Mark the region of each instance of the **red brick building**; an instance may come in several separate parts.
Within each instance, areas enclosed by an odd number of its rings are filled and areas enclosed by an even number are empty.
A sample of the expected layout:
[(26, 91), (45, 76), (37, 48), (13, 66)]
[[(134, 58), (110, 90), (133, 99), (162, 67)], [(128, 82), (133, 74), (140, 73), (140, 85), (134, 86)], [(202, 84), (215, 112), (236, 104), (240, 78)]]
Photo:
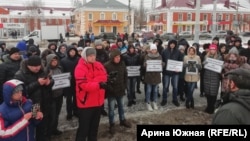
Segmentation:
[(69, 25), (74, 22), (71, 19), (72, 8), (58, 8), (46, 7), (32, 8), (20, 6), (4, 6), (0, 7), (0, 37), (2, 37), (7, 38), (11, 36), (11, 32), (15, 30), (17, 31), (19, 37), (21, 37), (34, 30), (35, 29), (40, 29), (42, 24), (43, 25), (63, 25), (65, 26), (65, 30), (68, 31), (72, 30)]
[[(147, 13), (147, 26), (148, 30), (152, 30), (156, 32), (162, 31), (171, 32), (175, 33), (183, 31), (189, 31), (192, 33), (194, 32), (195, 20), (195, 0), (162, 0), (161, 5), (158, 7), (152, 10)], [(241, 32), (250, 30), (250, 12), (248, 8), (250, 4), (248, 0), (240, 0), (237, 5), (237, 0), (217, 0), (216, 20), (216, 24), (217, 30), (229, 30), (236, 31), (236, 30)], [(200, 19), (200, 31), (212, 31), (213, 0), (201, 0)]]

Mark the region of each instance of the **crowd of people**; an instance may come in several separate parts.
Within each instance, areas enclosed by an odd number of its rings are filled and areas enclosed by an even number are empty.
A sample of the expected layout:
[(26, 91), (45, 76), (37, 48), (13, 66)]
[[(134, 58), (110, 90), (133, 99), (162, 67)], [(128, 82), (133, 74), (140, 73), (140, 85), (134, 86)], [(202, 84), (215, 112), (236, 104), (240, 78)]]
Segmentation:
[[(109, 122), (109, 130), (110, 134), (115, 134), (115, 111), (117, 106), (119, 116), (120, 126), (131, 128), (131, 123), (126, 119), (123, 100), (126, 95), (128, 100), (127, 106), (130, 107), (137, 104), (136, 93), (142, 93), (140, 86), (144, 85), (145, 101), (145, 108), (149, 111), (158, 110), (158, 106), (166, 106), (168, 95), (172, 93), (172, 103), (179, 108), (181, 101), (185, 102), (186, 109), (195, 108), (195, 101), (193, 95), (198, 82), (200, 82), (200, 96), (207, 99), (207, 106), (204, 112), (216, 115), (213, 124), (249, 124), (249, 109), (250, 87), (248, 82), (250, 78), (250, 39), (248, 42), (248, 48), (243, 48), (241, 38), (232, 35), (226, 44), (219, 43), (219, 38), (215, 37), (211, 42), (203, 45), (204, 52), (199, 51), (200, 45), (196, 43), (189, 45), (186, 39), (174, 40), (170, 40), (165, 47), (161, 39), (155, 39), (152, 44), (147, 43), (143, 44), (138, 38), (134, 37), (129, 41), (119, 38), (112, 44), (107, 40), (103, 39), (93, 40), (81, 37), (78, 43), (73, 43), (69, 45), (63, 42), (59, 46), (55, 43), (50, 43), (46, 49), (41, 51), (31, 38), (27, 44), (23, 41), (18, 42), (15, 48), (2, 43), (0, 47), (2, 51), (0, 69), (0, 104), (0, 139), (10, 139), (24, 141), (28, 140), (45, 141), (50, 141), (52, 136), (62, 135), (62, 131), (58, 130), (58, 121), (63, 102), (63, 97), (66, 97), (66, 102), (67, 120), (72, 120), (73, 116), (78, 117), (79, 125), (76, 135), (76, 141), (89, 140), (97, 140), (98, 127), (100, 121), (101, 115), (108, 116)], [(71, 85), (64, 88), (54, 89), (53, 87), (56, 83), (52, 76), (69, 72), (70, 76), (69, 81)], [(223, 61), (220, 72), (206, 68), (209, 59)], [(182, 62), (181, 69), (170, 69), (170, 61)], [(107, 100), (108, 109), (105, 109), (104, 104), (106, 98)], [(161, 93), (158, 85), (162, 84), (163, 90)], [(216, 113), (215, 112), (217, 107), (222, 107)], [(161, 103), (157, 101), (161, 96)], [(170, 83), (172, 86), (172, 92), (170, 90)], [(223, 120), (226, 116), (228, 120)]]

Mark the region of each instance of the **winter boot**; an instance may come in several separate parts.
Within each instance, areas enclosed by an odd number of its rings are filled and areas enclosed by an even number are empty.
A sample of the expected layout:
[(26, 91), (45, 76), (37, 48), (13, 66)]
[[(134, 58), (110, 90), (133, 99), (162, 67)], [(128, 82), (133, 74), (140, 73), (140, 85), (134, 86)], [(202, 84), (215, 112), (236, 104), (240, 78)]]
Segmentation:
[(158, 107), (156, 102), (152, 102), (152, 106), (154, 110), (158, 110)]
[(153, 111), (153, 110), (150, 104), (148, 103), (146, 103), (146, 107), (148, 111)]
[(194, 100), (191, 100), (190, 108), (191, 107), (193, 110), (194, 108)]
[(189, 102), (190, 101), (186, 100), (186, 104), (185, 104), (187, 109), (191, 108), (190, 107)]
[(122, 120), (121, 122), (120, 120), (120, 126), (123, 126), (127, 128), (131, 128), (131, 124), (127, 121), (126, 120)]
[(110, 134), (113, 134), (111, 135), (115, 134), (115, 124), (113, 123), (114, 124), (110, 124), (109, 130)]

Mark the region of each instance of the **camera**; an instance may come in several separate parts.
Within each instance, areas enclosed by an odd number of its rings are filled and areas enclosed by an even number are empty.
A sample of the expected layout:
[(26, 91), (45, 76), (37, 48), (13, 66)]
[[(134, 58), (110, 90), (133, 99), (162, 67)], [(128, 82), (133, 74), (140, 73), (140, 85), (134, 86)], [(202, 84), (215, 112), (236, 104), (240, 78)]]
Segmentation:
[(108, 81), (106, 81), (110, 84), (113, 84), (116, 80), (117, 79), (118, 71), (113, 71), (109, 73), (108, 76)]
[(41, 111), (40, 110), (40, 104), (33, 104), (32, 106), (31, 113), (32, 111), (32, 116), (34, 119), (37, 115), (37, 112)]

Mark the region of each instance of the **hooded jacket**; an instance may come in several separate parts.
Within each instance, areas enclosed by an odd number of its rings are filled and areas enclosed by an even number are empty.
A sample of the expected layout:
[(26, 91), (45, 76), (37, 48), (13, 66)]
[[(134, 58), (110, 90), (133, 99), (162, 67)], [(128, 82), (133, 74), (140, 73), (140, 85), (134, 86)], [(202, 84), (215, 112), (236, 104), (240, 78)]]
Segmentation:
[(115, 63), (114, 60), (115, 57), (122, 54), (121, 53), (118, 49), (114, 49), (116, 50), (112, 50), (110, 54), (110, 60), (104, 65), (108, 74), (110, 74), (112, 72), (117, 72), (117, 74), (116, 79), (112, 82), (114, 83), (108, 83), (109, 85), (109, 87), (107, 91), (106, 92), (107, 97), (112, 97), (121, 96), (125, 95), (125, 90), (127, 86), (127, 71), (125, 63), (121, 60), (119, 63)]
[[(162, 60), (165, 65), (167, 65), (167, 63), (169, 59), (177, 61), (183, 61), (183, 56), (179, 50), (178, 51), (177, 42), (176, 40), (172, 40), (168, 42), (168, 48), (164, 49), (162, 53)], [(170, 71), (166, 70), (166, 66), (164, 66), (163, 69), (163, 74), (166, 75), (170, 75), (179, 74), (179, 72)], [(175, 44), (175, 46), (172, 50), (170, 47), (170, 44), (173, 44), (171, 43)]]
[[(183, 65), (185, 66), (184, 69), (185, 73), (186, 72), (184, 77), (186, 82), (195, 82), (199, 81), (200, 77), (199, 72), (201, 69), (201, 61), (199, 56), (197, 55), (196, 54), (196, 48), (194, 47), (189, 47), (187, 51), (188, 54), (184, 57), (184, 61)], [(191, 67), (194, 67), (196, 69), (197, 73), (191, 73), (193, 74), (188, 73), (189, 71), (187, 70)], [(193, 48), (195, 52), (194, 55), (190, 55), (189, 52), (191, 48)], [(196, 62), (195, 65), (193, 65), (189, 64), (189, 61), (194, 62)]]
[(98, 107), (103, 105), (104, 104), (105, 90), (100, 88), (99, 82), (106, 82), (107, 80), (107, 74), (105, 69), (101, 63), (97, 61), (96, 62), (92, 63), (87, 62), (86, 51), (87, 49), (92, 47), (85, 47), (82, 53), (82, 57), (80, 58), (78, 63), (75, 69), (75, 73), (76, 87), (76, 97), (77, 107), (79, 108), (83, 108)]
[[(12, 101), (11, 97), (15, 88), (20, 85), (23, 85), (23, 82), (16, 80), (12, 79), (14, 80), (7, 81), (3, 86), (3, 91), (4, 101), (5, 102), (0, 105), (0, 140), (3, 141), (31, 141), (35, 141), (34, 134), (35, 123), (36, 119), (30, 119), (29, 121), (24, 118), (24, 114), (31, 112), (32, 107), (32, 103), (31, 100), (27, 100), (24, 96), (21, 101)], [(24, 89), (23, 92), (25, 91)]]
[[(49, 54), (46, 58), (47, 65), (45, 69), (45, 72), (49, 72), (51, 76), (52, 75), (62, 74), (62, 70), (61, 66), (59, 66), (60, 61), (57, 55), (53, 54)], [(58, 90), (53, 90), (52, 93), (52, 97), (58, 97), (62, 95), (63, 93), (63, 89), (56, 89)], [(53, 67), (52, 68), (51, 63), (54, 58), (56, 58), (58, 62), (57, 66)]]
[(250, 123), (250, 90), (246, 89), (240, 89), (237, 91), (232, 93), (226, 94), (226, 97), (223, 97), (223, 104), (215, 114), (212, 121), (212, 124), (219, 124), (223, 125), (234, 124), (245, 124), (249, 125)]

